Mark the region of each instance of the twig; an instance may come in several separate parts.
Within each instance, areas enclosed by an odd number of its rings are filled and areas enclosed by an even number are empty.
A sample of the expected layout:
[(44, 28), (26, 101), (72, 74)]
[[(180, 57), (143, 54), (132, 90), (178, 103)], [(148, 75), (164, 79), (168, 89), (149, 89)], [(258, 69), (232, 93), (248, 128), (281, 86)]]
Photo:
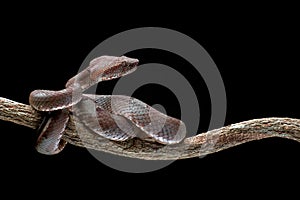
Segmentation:
[[(163, 145), (155, 142), (147, 141), (136, 138), (123, 142), (117, 142), (108, 140), (101, 137), (92, 132), (83, 125), (77, 117), (70, 115), (70, 120), (64, 135), (63, 139), (72, 144), (78, 146), (111, 153), (116, 155), (149, 160), (169, 160), (191, 158), (213, 153), (247, 142), (272, 137), (280, 137), (295, 140), (300, 142), (300, 120), (288, 118), (268, 118), (256, 119), (237, 123), (184, 139), (184, 141), (176, 145)], [(16, 102), (0, 97), (0, 119), (8, 121), (35, 129), (39, 126), (42, 120), (42, 113), (35, 111), (31, 106)]]

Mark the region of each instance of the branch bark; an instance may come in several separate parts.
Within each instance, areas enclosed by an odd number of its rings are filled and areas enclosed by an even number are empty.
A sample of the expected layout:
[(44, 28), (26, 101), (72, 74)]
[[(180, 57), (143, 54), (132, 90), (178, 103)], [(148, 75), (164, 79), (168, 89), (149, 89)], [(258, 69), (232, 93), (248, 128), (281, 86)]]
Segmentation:
[[(170, 160), (197, 157), (213, 153), (238, 145), (251, 141), (256, 140), (273, 137), (278, 137), (290, 139), (300, 142), (300, 120), (289, 118), (269, 118), (255, 119), (230, 125), (191, 137), (186, 138), (183, 142), (175, 145), (163, 145), (155, 142), (147, 141), (136, 138), (123, 142), (118, 142), (105, 139), (98, 135), (92, 132), (84, 126), (76, 116), (70, 114), (70, 120), (67, 126), (63, 139), (69, 143), (78, 146), (106, 152), (122, 156), (150, 160)], [(8, 121), (31, 128), (37, 129), (42, 122), (43, 114), (35, 110), (30, 106), (0, 97), (0, 120)]]

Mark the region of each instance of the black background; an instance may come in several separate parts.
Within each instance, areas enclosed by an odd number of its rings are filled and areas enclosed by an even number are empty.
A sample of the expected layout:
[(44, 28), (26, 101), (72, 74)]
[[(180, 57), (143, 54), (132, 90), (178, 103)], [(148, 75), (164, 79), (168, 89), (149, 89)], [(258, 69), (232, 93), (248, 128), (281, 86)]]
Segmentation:
[[(23, 103), (28, 103), (28, 95), (32, 90), (40, 88), (57, 90), (63, 88), (66, 81), (75, 74), (88, 53), (103, 40), (122, 31), (134, 28), (150, 26), (170, 28), (181, 32), (191, 37), (204, 47), (216, 64), (224, 81), (227, 97), (227, 108), (226, 125), (250, 119), (266, 117), (285, 117), (300, 118), (298, 87), (299, 83), (299, 43), (296, 14), (288, 10), (284, 14), (277, 10), (252, 10), (246, 13), (241, 11), (230, 17), (220, 15), (213, 19), (214, 12), (200, 18), (195, 11), (189, 17), (175, 12), (172, 16), (163, 13), (155, 18), (141, 20), (147, 13), (139, 12), (130, 19), (119, 17), (113, 19), (109, 16), (123, 13), (110, 8), (110, 14), (97, 15), (103, 8), (93, 16), (85, 15), (78, 11), (71, 14), (65, 14), (63, 9), (59, 11), (53, 10), (47, 12), (38, 9), (33, 12), (24, 10), (15, 18), (5, 19), (17, 11), (2, 17), (1, 38), (1, 96)], [(34, 147), (37, 136), (34, 130), (24, 127), (0, 121), (2, 163), (1, 182), (5, 183), (4, 192), (6, 188), (19, 190), (26, 185), (31, 185), (24, 194), (35, 194), (37, 190), (49, 191), (48, 186), (53, 186), (69, 195), (70, 193), (104, 195), (134, 196), (137, 189), (154, 197), (160, 192), (167, 196), (171, 193), (197, 193), (196, 195), (208, 194), (214, 196), (220, 193), (225, 197), (239, 196), (235, 192), (240, 190), (243, 194), (258, 196), (261, 191), (264, 195), (279, 194), (289, 194), (296, 192), (293, 188), (299, 181), (299, 143), (278, 138), (255, 141), (204, 157), (177, 161), (158, 171), (142, 174), (135, 174), (120, 172), (110, 168), (99, 162), (84, 149), (68, 145), (63, 152), (55, 156), (45, 156), (36, 152)], [(197, 92), (203, 92), (202, 98), (206, 99), (201, 107), (201, 115), (206, 116), (200, 124), (199, 132), (207, 129), (209, 113), (209, 99), (204, 83), (197, 85), (197, 78), (188, 63), (174, 55), (166, 52), (150, 50), (132, 52), (128, 55), (139, 58), (141, 63), (160, 62), (175, 68), (184, 68), (186, 78), (191, 81)], [(161, 103), (166, 107), (168, 114), (176, 116), (180, 114), (176, 107), (178, 102), (165, 89), (154, 86), (147, 86), (136, 92), (135, 96), (150, 104)], [(115, 82), (103, 83), (102, 93), (109, 93)], [(112, 188), (116, 189), (114, 193), (108, 192)], [(217, 192), (224, 188), (227, 192)], [(56, 195), (55, 191), (48, 194)], [(17, 191), (9, 194), (16, 195)], [(159, 91), (154, 93), (154, 89)]]

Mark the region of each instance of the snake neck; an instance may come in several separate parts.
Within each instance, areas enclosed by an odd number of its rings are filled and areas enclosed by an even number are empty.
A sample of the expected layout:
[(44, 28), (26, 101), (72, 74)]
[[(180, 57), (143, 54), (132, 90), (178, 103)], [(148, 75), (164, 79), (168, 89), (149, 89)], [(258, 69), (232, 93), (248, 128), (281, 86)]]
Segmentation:
[(72, 106), (78, 103), (82, 98), (82, 90), (79, 84), (74, 84), (62, 90), (57, 91), (47, 90), (35, 90), (30, 94), (29, 98), (29, 102), (31, 106), (35, 109), (39, 111), (52, 111), (64, 109)]

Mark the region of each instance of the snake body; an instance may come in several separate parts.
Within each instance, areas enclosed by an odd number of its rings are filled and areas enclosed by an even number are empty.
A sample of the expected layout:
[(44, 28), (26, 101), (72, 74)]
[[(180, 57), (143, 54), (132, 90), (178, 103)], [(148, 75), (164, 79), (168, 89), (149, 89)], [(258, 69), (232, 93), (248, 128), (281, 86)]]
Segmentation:
[(101, 56), (91, 61), (88, 67), (67, 81), (65, 89), (59, 91), (43, 90), (36, 90), (31, 93), (29, 99), (30, 105), (38, 111), (51, 112), (51, 116), (41, 130), (37, 142), (36, 148), (38, 152), (50, 155), (59, 153), (67, 143), (61, 139), (63, 134), (71, 112), (79, 117), (83, 123), (85, 125), (94, 132), (107, 139), (119, 141), (123, 141), (135, 137), (141, 137), (144, 139), (152, 139), (163, 144), (175, 144), (181, 142), (185, 136), (186, 132), (186, 128), (184, 123), (178, 119), (166, 115), (160, 112), (143, 102), (132, 97), (117, 95), (94, 95), (82, 94), (85, 90), (99, 82), (114, 79), (131, 73), (136, 70), (138, 64), (138, 60), (123, 56), (119, 57), (109, 56)]

